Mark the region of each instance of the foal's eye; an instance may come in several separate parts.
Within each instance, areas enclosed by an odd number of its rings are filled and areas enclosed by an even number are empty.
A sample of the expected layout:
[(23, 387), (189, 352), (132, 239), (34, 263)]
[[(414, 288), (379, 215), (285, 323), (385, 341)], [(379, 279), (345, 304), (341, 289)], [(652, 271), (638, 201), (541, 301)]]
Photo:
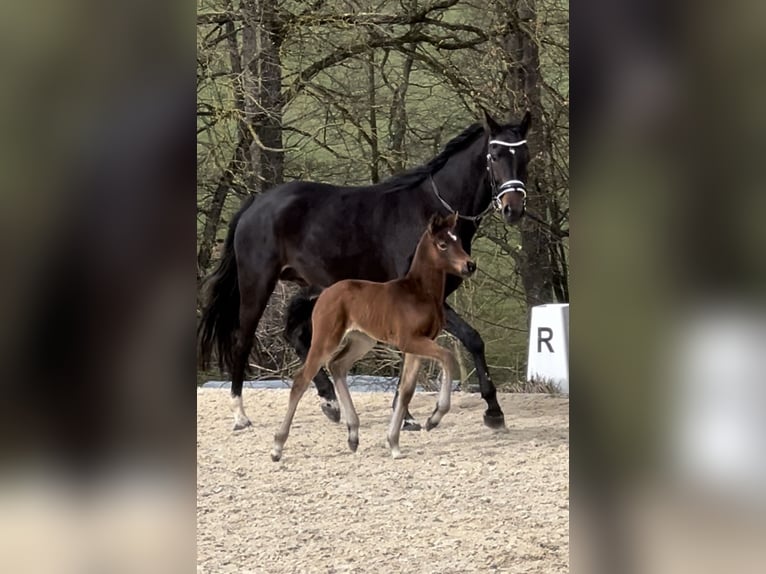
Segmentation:
[(447, 250), (447, 243), (443, 242), (436, 243), (438, 248), (443, 251)]

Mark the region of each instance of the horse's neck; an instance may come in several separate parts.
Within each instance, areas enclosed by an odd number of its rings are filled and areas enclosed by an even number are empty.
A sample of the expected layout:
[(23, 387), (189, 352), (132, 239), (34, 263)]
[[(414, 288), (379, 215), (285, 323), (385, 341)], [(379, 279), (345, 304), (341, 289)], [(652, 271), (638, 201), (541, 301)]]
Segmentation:
[(443, 270), (436, 268), (431, 259), (428, 249), (424, 244), (427, 239), (423, 238), (419, 243), (410, 268), (406, 276), (406, 278), (415, 283), (425, 296), (432, 297), (436, 302), (441, 302), (444, 298), (446, 274)]
[(486, 181), (486, 169), (487, 137), (482, 134), (469, 146), (449, 159), (445, 164), (433, 177), (440, 194), (451, 207), (463, 215), (476, 215), (486, 208), (489, 204), (491, 197)]

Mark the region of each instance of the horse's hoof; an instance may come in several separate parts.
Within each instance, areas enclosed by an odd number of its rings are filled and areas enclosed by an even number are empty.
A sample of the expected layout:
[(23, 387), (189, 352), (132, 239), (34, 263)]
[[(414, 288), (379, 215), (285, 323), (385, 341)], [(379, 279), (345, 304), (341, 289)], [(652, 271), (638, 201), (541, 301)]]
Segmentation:
[(402, 428), (402, 430), (407, 431), (420, 431), (423, 427), (413, 419), (409, 419), (404, 421)]
[(438, 422), (434, 423), (435, 422), (432, 422), (431, 418), (429, 418), (426, 423), (426, 431), (429, 431), (438, 426)]
[(243, 419), (245, 420), (239, 420), (235, 421), (233, 428), (234, 431), (242, 430), (253, 425), (250, 420), (248, 419)]
[(281, 458), (281, 453), (278, 453), (274, 451), (272, 451), (270, 457), (271, 455), (271, 460), (274, 462), (279, 462)]
[(359, 444), (359, 441), (353, 441), (349, 440), (348, 443), (349, 447), (352, 452), (356, 452), (358, 448)]
[(340, 422), (341, 414), (340, 410), (338, 406), (332, 402), (323, 402), (321, 405), (321, 410), (329, 420), (335, 423)]
[(505, 422), (504, 415), (501, 411), (499, 414), (493, 414), (485, 413), (483, 418), (484, 422), (484, 425), (491, 429), (501, 429), (505, 428)]

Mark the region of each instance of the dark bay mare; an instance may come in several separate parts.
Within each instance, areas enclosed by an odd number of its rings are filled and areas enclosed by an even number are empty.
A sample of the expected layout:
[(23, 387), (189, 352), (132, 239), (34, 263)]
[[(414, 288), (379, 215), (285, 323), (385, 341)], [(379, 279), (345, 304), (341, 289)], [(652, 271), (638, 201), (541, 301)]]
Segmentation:
[[(220, 261), (207, 280), (207, 302), (198, 327), (199, 361), (206, 369), (216, 348), (220, 367), (229, 371), (232, 378), (231, 392), (235, 431), (251, 424), (245, 413), (241, 396), (243, 382), (258, 323), (278, 280), (286, 280), (321, 289), (347, 278), (383, 282), (405, 276), (424, 228), (433, 214), (460, 213), (456, 231), (467, 254), (481, 219), (494, 207), (501, 211), (506, 223), (516, 223), (525, 215), (528, 150), (525, 139), (531, 118), (528, 112), (519, 123), (500, 124), (485, 112), (485, 124), (472, 124), (447, 144), (442, 152), (427, 163), (374, 185), (353, 187), (298, 181), (281, 184), (258, 196), (250, 196), (231, 222)], [(446, 298), (461, 285), (461, 278), (448, 275), (444, 293), (445, 330), (457, 337), (474, 357), (481, 395), (488, 405), (483, 422), (491, 428), (504, 428), (505, 422), (487, 366), (481, 336), (446, 303)], [(306, 360), (311, 342), (311, 312), (314, 301), (292, 302), (287, 317), (287, 335), (301, 360)], [(337, 422), (341, 416), (333, 384), (322, 370), (314, 379), (325, 415)], [(404, 419), (413, 422), (409, 412)]]
[(450, 409), (454, 355), (434, 341), (445, 327), (444, 306), (444, 293), (447, 274), (468, 278), (476, 271), (476, 266), (462, 246), (455, 232), (457, 213), (445, 217), (434, 215), (418, 243), (411, 266), (404, 277), (382, 283), (352, 279), (340, 281), (325, 289), (317, 299), (312, 316), (312, 343), (304, 366), (294, 375), (286, 414), (282, 424), (275, 434), (271, 459), (276, 462), (280, 460), (298, 404), (314, 376), (323, 365), (331, 372), (347, 422), (349, 449), (355, 453), (359, 444), (359, 420), (345, 378), (355, 362), (361, 359), (379, 342), (395, 346), (404, 354), (401, 383), (387, 435), (387, 440), (393, 458), (400, 458), (399, 436), (405, 412), (414, 393), (420, 364), (423, 358), (437, 361), (442, 367), (441, 388), (435, 410), (427, 422), (427, 430), (435, 428)]

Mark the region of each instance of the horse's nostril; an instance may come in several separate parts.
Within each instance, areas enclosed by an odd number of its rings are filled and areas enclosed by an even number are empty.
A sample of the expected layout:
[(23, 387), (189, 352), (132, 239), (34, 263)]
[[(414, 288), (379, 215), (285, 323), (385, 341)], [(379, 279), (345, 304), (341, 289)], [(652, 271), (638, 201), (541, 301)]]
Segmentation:
[(503, 208), (502, 210), (504, 215), (506, 216), (510, 216), (512, 212), (511, 206), (506, 204)]
[(466, 266), (469, 273), (474, 273), (476, 269), (476, 265), (473, 261), (469, 261)]

